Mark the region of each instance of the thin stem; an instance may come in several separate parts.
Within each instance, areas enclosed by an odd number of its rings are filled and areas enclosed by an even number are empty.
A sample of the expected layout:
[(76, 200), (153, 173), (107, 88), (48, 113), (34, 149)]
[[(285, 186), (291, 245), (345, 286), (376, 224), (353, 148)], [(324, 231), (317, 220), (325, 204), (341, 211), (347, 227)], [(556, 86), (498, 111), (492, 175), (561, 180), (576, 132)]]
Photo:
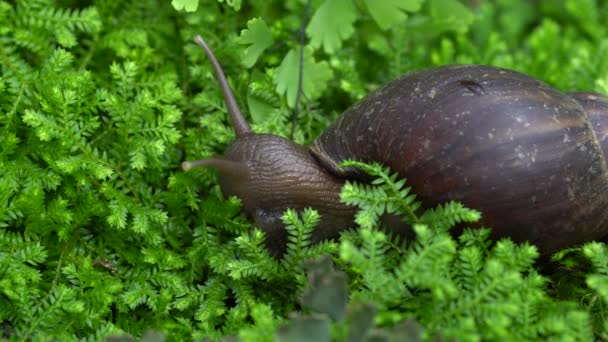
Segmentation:
[(290, 133), (290, 139), (294, 140), (293, 139), (296, 124), (299, 112), (299, 106), (301, 95), (302, 95), (304, 59), (304, 34), (311, 3), (311, 0), (308, 0), (305, 9), (301, 26), (300, 31), (300, 45), (299, 66), (298, 89), (294, 108), (294, 112), (292, 121), (292, 125)]
[(87, 53), (82, 60), (82, 61), (79, 67), (79, 70), (84, 70), (91, 59), (95, 51), (96, 51), (99, 39), (99, 35), (95, 34), (93, 37), (91, 44), (88, 49)]
[(64, 254), (66, 248), (65, 244), (62, 244), (61, 251), (56, 269), (55, 274), (55, 276), (52, 282), (51, 291), (50, 289), (49, 294), (53, 292), (55, 290), (59, 276), (61, 273), (62, 262)]

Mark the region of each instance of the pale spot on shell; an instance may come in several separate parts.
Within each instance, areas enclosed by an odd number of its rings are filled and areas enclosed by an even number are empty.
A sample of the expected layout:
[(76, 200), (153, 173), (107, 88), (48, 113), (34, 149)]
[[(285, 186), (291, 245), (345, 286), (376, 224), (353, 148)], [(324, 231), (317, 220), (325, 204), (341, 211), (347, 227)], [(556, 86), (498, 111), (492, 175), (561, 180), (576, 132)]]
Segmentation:
[(424, 149), (428, 149), (430, 146), (430, 141), (431, 140), (427, 139), (423, 141), (423, 145)]

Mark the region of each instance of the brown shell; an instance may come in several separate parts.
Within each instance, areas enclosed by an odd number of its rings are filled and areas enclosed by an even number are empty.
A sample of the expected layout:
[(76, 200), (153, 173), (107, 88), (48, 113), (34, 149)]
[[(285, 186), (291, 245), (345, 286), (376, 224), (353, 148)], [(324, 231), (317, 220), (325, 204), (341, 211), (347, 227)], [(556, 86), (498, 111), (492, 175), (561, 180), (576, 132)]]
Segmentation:
[(572, 92), (567, 94), (575, 99), (584, 106), (585, 111), (603, 151), (604, 159), (608, 161), (608, 97), (597, 93), (579, 92)]
[(313, 143), (310, 149), (323, 166), (335, 174), (350, 178), (359, 176), (354, 170), (341, 171), (335, 166), (347, 159), (381, 162), (407, 179), (409, 184), (425, 205), (430, 206), (450, 200), (456, 200), (483, 213), (482, 224), (494, 228), (494, 237), (510, 237), (516, 241), (529, 241), (539, 246), (544, 253), (601, 237), (607, 232), (608, 216), (608, 171), (599, 143), (583, 108), (597, 109), (597, 113), (608, 113), (600, 107), (608, 102), (604, 99), (585, 103), (584, 97), (564, 94), (533, 78), (514, 71), (489, 66), (455, 65), (415, 72), (395, 80), (351, 107)]

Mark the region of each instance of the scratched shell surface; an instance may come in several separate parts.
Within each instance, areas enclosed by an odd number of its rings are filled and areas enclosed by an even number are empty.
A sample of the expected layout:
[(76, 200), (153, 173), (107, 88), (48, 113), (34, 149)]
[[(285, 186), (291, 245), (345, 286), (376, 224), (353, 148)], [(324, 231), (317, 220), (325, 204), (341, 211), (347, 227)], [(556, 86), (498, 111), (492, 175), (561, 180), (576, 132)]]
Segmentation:
[(335, 166), (347, 159), (381, 162), (404, 177), (425, 205), (431, 206), (451, 199), (483, 212), (482, 225), (494, 228), (494, 237), (510, 237), (517, 242), (527, 240), (539, 246), (544, 254), (605, 235), (608, 218), (607, 169), (598, 141), (589, 124), (581, 103), (535, 79), (515, 71), (485, 66), (458, 65), (419, 71), (397, 79), (352, 106), (313, 143), (310, 149), (325, 168), (349, 178), (359, 176), (354, 170), (340, 171)]

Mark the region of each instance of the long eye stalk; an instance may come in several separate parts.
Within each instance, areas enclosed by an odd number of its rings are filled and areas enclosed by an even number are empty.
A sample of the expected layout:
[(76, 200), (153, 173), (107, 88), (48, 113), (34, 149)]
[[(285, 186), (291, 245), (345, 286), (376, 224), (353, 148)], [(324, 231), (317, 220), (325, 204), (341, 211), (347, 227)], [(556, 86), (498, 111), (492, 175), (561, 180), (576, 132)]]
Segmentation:
[(245, 177), (247, 174), (247, 169), (243, 167), (242, 163), (237, 162), (224, 159), (217, 157), (219, 158), (210, 158), (194, 161), (186, 161), (182, 163), (182, 168), (185, 172), (195, 167), (211, 167), (216, 169), (225, 175), (230, 175), (234, 177)]
[(227, 81), (224, 73), (220, 65), (211, 50), (200, 35), (196, 35), (194, 40), (205, 52), (213, 67), (215, 77), (219, 84), (227, 107), (236, 136), (239, 137), (252, 132), (250, 126), (244, 118), (241, 112), (230, 87)]

